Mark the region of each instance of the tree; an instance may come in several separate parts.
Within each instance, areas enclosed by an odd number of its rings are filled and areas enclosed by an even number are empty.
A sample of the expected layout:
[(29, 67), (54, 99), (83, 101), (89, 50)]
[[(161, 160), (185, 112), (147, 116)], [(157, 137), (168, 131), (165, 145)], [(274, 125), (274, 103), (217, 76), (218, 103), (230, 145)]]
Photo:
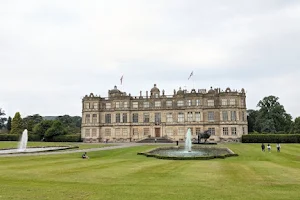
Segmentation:
[(19, 112), (17, 112), (12, 120), (11, 126), (11, 130), (10, 133), (15, 134), (21, 134), (23, 131), (23, 125), (21, 116)]
[(11, 126), (12, 118), (9, 116), (6, 127), (7, 127), (7, 130), (10, 131), (11, 130)]
[(50, 120), (44, 120), (34, 126), (33, 131), (33, 133), (38, 135), (41, 137), (39, 138), (44, 138), (46, 132), (52, 125), (54, 121)]
[(248, 132), (250, 133), (256, 131), (255, 123), (257, 119), (258, 112), (257, 110), (253, 110), (249, 109), (251, 110), (247, 110), (247, 114), (248, 126)]
[(7, 120), (8, 119), (4, 117), (5, 115), (4, 109), (3, 111), (1, 107), (0, 109), (0, 129), (1, 129), (5, 127), (5, 123)]
[(42, 115), (41, 117), (39, 114), (34, 114), (36, 115), (31, 115), (24, 118), (23, 119), (23, 127), (27, 129), (28, 131), (32, 131), (35, 125), (36, 125), (42, 121), (43, 121)]
[(298, 118), (295, 118), (295, 120), (293, 124), (293, 129), (292, 133), (296, 134), (300, 134), (300, 117), (296, 117)]
[(72, 117), (68, 115), (64, 115), (62, 116), (58, 116), (57, 119), (59, 121), (62, 123), (68, 133), (78, 133), (80, 132), (81, 124), (81, 117), (77, 116)]
[(281, 132), (279, 131), (289, 132), (291, 128), (292, 120), (292, 118), (290, 114), (286, 113), (286, 112), (283, 106), (278, 102), (279, 98), (274, 96), (267, 96), (269, 97), (265, 97), (261, 100), (259, 102), (256, 106), (260, 107), (255, 124), (255, 128), (257, 128), (259, 132)]
[(46, 141), (51, 141), (54, 136), (63, 135), (67, 134), (66, 130), (64, 129), (63, 125), (60, 121), (56, 120), (57, 121), (54, 121), (51, 127), (46, 131), (45, 136)]

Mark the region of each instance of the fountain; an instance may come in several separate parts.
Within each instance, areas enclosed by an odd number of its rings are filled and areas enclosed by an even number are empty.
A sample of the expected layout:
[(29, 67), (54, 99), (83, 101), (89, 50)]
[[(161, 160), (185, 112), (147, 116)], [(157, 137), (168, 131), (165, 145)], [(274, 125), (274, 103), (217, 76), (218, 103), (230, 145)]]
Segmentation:
[(153, 157), (161, 159), (183, 160), (200, 160), (218, 158), (223, 158), (231, 156), (238, 156), (228, 148), (220, 148), (204, 146), (200, 147), (199, 146), (193, 147), (192, 146), (192, 140), (191, 131), (192, 130), (188, 129), (186, 135), (185, 143), (184, 147), (177, 146), (173, 147), (161, 147), (151, 150), (147, 152), (139, 152), (138, 155), (144, 155), (148, 157)]
[(60, 146), (50, 147), (52, 146), (44, 147), (35, 147), (27, 148), (28, 136), (28, 132), (26, 128), (23, 132), (17, 149), (0, 149), (0, 155), (13, 154), (29, 153), (33, 153), (49, 151), (63, 150), (68, 149), (77, 148), (79, 147), (67, 146)]
[(189, 128), (186, 134), (185, 147), (185, 151), (190, 152), (191, 152), (192, 148), (191, 133), (191, 132), (190, 128)]
[(28, 133), (27, 129), (25, 129), (22, 134), (21, 140), (20, 140), (19, 144), (18, 151), (22, 152), (26, 150), (27, 146), (28, 138)]

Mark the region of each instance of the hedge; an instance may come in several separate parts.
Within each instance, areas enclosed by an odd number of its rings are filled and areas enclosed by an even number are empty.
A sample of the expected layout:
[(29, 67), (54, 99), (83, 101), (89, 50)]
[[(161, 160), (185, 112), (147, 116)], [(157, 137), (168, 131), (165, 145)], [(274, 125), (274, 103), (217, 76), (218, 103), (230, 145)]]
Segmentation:
[[(19, 141), (21, 137), (21, 135), (19, 134), (0, 134), (0, 141)], [(28, 141), (39, 141), (41, 140), (39, 136), (37, 135), (29, 134), (28, 137)]]
[(65, 135), (61, 135), (53, 137), (51, 141), (54, 142), (82, 142), (81, 135), (82, 134), (69, 134)]
[(300, 143), (300, 134), (249, 134), (247, 135), (243, 135), (242, 138), (242, 143)]
[[(62, 135), (54, 137), (53, 138), (51, 141), (52, 142), (81, 142), (81, 135), (79, 134), (69, 134), (67, 135)], [(19, 141), (21, 136), (20, 134), (0, 134), (0, 141)], [(32, 134), (28, 134), (28, 141), (41, 141), (41, 139), (39, 135)]]

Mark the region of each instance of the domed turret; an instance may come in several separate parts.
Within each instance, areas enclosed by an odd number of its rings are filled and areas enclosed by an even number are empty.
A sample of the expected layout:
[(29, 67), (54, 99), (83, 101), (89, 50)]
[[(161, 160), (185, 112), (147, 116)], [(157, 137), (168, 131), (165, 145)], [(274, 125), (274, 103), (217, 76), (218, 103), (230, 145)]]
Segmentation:
[(184, 92), (181, 88), (181, 86), (177, 92), (177, 95), (184, 95)]
[(117, 86), (114, 86), (114, 89), (110, 90), (109, 91), (109, 96), (113, 96), (111, 97), (121, 95), (122, 93), (118, 88), (117, 90)]
[(151, 98), (152, 97), (158, 98), (160, 95), (160, 91), (157, 87), (155, 83), (154, 86), (150, 91)]

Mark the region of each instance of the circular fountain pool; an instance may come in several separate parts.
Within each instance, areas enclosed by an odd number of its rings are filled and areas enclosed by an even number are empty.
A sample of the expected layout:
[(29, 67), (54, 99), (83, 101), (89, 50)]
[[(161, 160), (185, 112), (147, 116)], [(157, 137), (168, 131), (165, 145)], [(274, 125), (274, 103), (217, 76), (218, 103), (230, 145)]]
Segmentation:
[(1, 150), (0, 148), (0, 155), (7, 154), (12, 154), (29, 153), (34, 153), (50, 151), (64, 150), (66, 149), (75, 148), (73, 147), (62, 147), (56, 146), (58, 147), (35, 147), (23, 149), (5, 149)]
[(182, 160), (201, 160), (217, 158), (225, 158), (231, 156), (237, 156), (237, 154), (236, 154), (229, 149), (227, 148), (206, 147), (192, 147), (190, 152), (185, 149), (186, 148), (180, 147), (161, 147), (146, 152), (137, 153), (140, 155), (144, 155), (148, 157), (153, 157), (161, 159)]

